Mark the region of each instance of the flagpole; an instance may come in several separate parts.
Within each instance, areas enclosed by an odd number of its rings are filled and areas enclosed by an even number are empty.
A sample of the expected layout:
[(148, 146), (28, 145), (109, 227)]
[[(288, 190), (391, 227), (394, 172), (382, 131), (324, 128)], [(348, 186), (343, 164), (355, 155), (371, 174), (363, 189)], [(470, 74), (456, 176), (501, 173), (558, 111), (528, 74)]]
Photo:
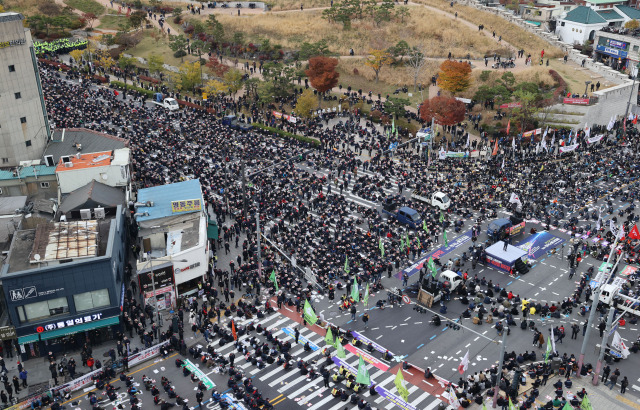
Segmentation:
[(494, 387), (494, 391), (492, 407), (495, 408), (497, 407), (497, 401), (500, 390), (500, 382), (502, 377), (503, 361), (506, 348), (506, 338), (507, 332), (503, 331), (502, 343), (500, 356), (499, 361), (498, 372), (496, 382), (496, 386)]

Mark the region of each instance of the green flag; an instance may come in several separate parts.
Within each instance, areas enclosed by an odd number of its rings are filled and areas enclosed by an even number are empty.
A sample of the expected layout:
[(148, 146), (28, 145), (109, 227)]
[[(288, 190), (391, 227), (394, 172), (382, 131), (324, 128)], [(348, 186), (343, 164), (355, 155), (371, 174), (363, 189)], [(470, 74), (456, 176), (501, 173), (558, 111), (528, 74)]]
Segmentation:
[(381, 253), (381, 257), (384, 258), (384, 254), (385, 250), (384, 247), (384, 243), (382, 239), (383, 238), (379, 238), (379, 248)]
[(429, 234), (429, 230), (426, 223), (426, 220), (423, 220), (423, 224), (422, 227), (426, 234)]
[(309, 303), (306, 299), (305, 302), (303, 312), (305, 321), (311, 325), (314, 325), (317, 321), (317, 317), (313, 309)]
[(395, 120), (396, 119), (392, 118), (392, 133), (395, 132)]
[(397, 140), (398, 138), (398, 128), (396, 128), (395, 132), (395, 136)]
[(545, 364), (548, 363), (550, 358), (553, 351), (552, 345), (551, 342), (551, 337), (548, 337), (547, 340), (547, 347), (544, 357), (545, 355)]
[(349, 266), (348, 259), (348, 255), (346, 255), (345, 258), (344, 270), (348, 275), (350, 271)]
[(340, 358), (346, 358), (346, 354), (343, 346), (342, 343), (338, 342), (336, 344), (337, 352), (337, 356)]
[(482, 410), (488, 410), (484, 402), (483, 401)]
[(429, 257), (427, 265), (429, 270), (431, 270), (433, 278), (435, 278), (437, 274), (437, 269), (434, 262), (432, 257)]
[(327, 330), (325, 337), (325, 341), (327, 344), (327, 346), (333, 346), (334, 344), (334, 340), (333, 335), (331, 329), (331, 327), (328, 327)]
[(513, 404), (511, 398), (509, 398), (509, 403), (508, 410), (517, 410), (516, 406)]
[(402, 237), (400, 237), (400, 247), (401, 251), (404, 251), (405, 247), (404, 238)]
[(440, 214), (439, 221), (441, 224), (444, 220), (445, 219), (444, 216), (443, 212), (441, 210)]
[(274, 269), (271, 274), (269, 278), (273, 283), (275, 285), (276, 293), (279, 289), (275, 272), (275, 269)]
[(359, 357), (359, 364), (357, 372), (356, 383), (359, 383), (368, 386), (371, 384), (370, 379), (370, 377), (364, 360), (361, 354)]
[(448, 246), (448, 242), (446, 230), (443, 230), (443, 234), (444, 246), (446, 247)]
[(410, 242), (408, 232), (406, 233), (405, 242), (406, 246), (408, 247), (410, 246)]
[(583, 410), (593, 410), (593, 408), (588, 398), (589, 397), (585, 395), (580, 405), (580, 408)]
[(402, 373), (402, 369), (403, 368), (399, 367), (397, 375), (394, 381), (395, 386), (403, 400), (406, 402), (408, 398), (408, 391), (404, 385), (404, 378)]
[(417, 244), (417, 246), (420, 250), (421, 246), (421, 242), (418, 236), (416, 236)]
[(565, 404), (565, 406), (561, 409), (564, 410), (574, 410), (574, 407), (567, 401)]
[(369, 285), (368, 282), (366, 288), (365, 293), (363, 299), (363, 303), (365, 307), (368, 306), (369, 290)]
[(357, 303), (359, 300), (359, 290), (357, 280), (355, 275), (354, 278), (351, 294), (351, 296)]

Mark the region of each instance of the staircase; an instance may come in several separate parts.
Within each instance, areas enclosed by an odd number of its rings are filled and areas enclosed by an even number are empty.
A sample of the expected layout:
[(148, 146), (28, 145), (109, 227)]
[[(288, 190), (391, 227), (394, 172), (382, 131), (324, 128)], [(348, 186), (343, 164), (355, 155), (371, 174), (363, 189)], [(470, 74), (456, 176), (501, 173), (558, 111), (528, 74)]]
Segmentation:
[(520, 275), (523, 275), (529, 272), (529, 267), (521, 260), (523, 259), (517, 259), (515, 263), (514, 268), (516, 272)]
[(548, 113), (544, 119), (545, 113), (539, 113), (538, 116), (540, 119), (541, 123), (544, 122), (544, 127), (548, 126), (551, 128), (563, 127), (576, 128), (583, 128), (586, 120), (585, 116), (590, 107), (589, 106), (561, 104), (552, 105), (549, 115)]

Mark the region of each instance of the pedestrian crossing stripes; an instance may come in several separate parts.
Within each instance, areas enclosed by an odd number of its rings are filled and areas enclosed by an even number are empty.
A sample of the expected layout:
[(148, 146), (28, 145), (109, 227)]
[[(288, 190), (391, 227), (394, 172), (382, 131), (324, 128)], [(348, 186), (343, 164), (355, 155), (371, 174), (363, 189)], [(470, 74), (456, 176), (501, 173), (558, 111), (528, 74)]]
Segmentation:
[[(357, 408), (357, 406), (332, 397), (330, 388), (324, 387), (322, 375), (312, 380), (306, 375), (302, 375), (295, 365), (290, 370), (285, 370), (274, 362), (261, 369), (251, 365), (242, 354), (235, 357), (234, 366), (243, 370), (246, 376), (254, 378), (254, 383), (258, 388), (265, 384), (308, 410), (320, 409), (325, 410), (341, 410), (345, 408)], [(236, 322), (244, 326), (252, 321), (255, 326), (259, 324), (271, 331), (274, 338), (284, 342), (288, 341), (292, 344), (290, 354), (295, 362), (301, 359), (308, 362), (324, 360), (322, 350), (325, 344), (324, 338), (306, 327), (300, 327), (298, 323), (277, 313), (258, 320), (241, 319)], [(412, 408), (429, 409), (436, 408), (440, 402), (438, 398), (420, 389), (416, 386), (408, 384), (409, 396), (407, 402)], [(367, 365), (372, 383), (398, 396), (394, 383), (395, 375), (377, 368), (372, 365)], [(373, 409), (390, 409), (398, 407), (380, 394), (372, 396), (369, 389), (365, 389), (358, 395), (369, 403)], [(234, 343), (228, 343), (223, 346), (213, 343), (217, 353), (226, 356), (235, 351)], [(359, 356), (349, 351), (345, 351), (346, 357), (342, 360), (353, 368), (358, 369)], [(304, 351), (304, 345), (306, 341), (319, 347), (317, 350)], [(255, 331), (237, 338), (242, 342), (256, 335)], [(292, 330), (299, 327), (300, 336), (298, 345)], [(333, 373), (336, 369), (335, 363), (325, 367)], [(345, 389), (344, 384), (338, 384), (339, 388)], [(331, 381), (331, 387), (335, 384)]]

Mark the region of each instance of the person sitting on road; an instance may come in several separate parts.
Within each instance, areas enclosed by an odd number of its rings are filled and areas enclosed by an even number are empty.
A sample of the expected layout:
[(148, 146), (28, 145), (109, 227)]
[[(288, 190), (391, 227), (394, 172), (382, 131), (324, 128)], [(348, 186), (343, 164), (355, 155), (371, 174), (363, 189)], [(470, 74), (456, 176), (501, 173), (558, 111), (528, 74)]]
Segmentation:
[(383, 359), (389, 361), (387, 360), (391, 360), (393, 357), (393, 355), (388, 351), (390, 350), (386, 350), (384, 354), (383, 355)]
[(425, 379), (429, 379), (433, 377), (433, 375), (431, 371), (430, 372), (430, 368), (426, 368), (426, 371), (425, 369), (424, 375)]

